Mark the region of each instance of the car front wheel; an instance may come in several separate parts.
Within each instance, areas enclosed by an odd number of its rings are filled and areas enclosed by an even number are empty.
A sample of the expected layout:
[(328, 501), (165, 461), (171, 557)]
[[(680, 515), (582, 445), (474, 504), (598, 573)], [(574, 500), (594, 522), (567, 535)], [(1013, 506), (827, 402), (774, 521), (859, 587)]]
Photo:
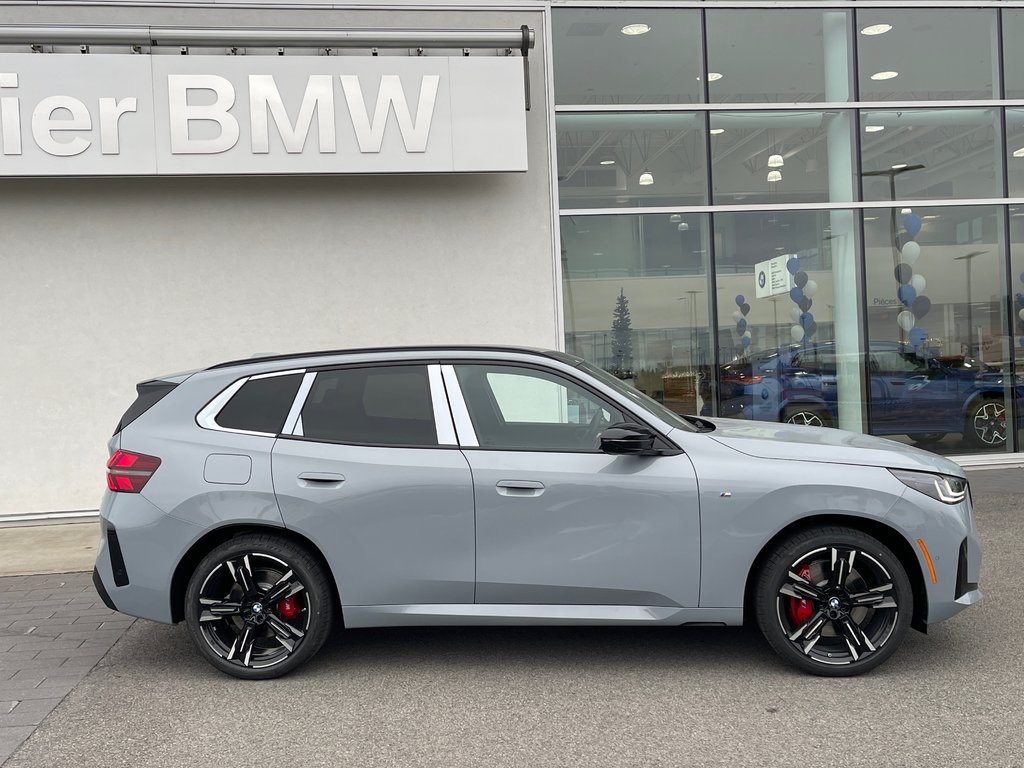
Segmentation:
[(217, 546), (203, 559), (191, 577), (186, 593), (185, 618), (191, 638), (202, 655), (217, 669), (242, 679), (270, 679), (286, 674), (312, 657), (325, 642), (333, 620), (334, 600), (324, 569), (303, 547), (275, 535), (243, 534)]
[(979, 400), (969, 408), (966, 420), (966, 438), (976, 446), (982, 448), (990, 448), (1004, 445), (1006, 440), (1006, 409), (1002, 400), (986, 398)]
[(777, 654), (804, 671), (823, 676), (854, 676), (875, 668), (895, 652), (907, 632), (913, 612), (913, 595), (906, 571), (896, 556), (881, 542), (855, 529), (837, 526), (823, 526), (803, 531), (785, 540), (765, 562), (756, 585), (756, 614), (761, 631)]

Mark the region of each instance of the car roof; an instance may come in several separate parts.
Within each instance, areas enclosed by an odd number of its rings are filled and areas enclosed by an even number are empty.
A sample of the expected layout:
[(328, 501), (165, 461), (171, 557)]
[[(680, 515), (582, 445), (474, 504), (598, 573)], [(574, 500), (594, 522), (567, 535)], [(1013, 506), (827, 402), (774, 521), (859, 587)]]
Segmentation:
[(465, 345), (428, 345), (418, 346), (372, 347), (314, 351), (297, 353), (259, 355), (247, 358), (228, 361), (211, 366), (204, 370), (214, 370), (254, 364), (314, 358), (387, 353), (394, 353), (406, 356), (411, 353), (440, 354), (450, 355), (462, 352), (509, 353), (527, 354), (550, 358), (574, 365), (580, 362), (579, 358), (558, 351), (535, 347), (515, 346)]

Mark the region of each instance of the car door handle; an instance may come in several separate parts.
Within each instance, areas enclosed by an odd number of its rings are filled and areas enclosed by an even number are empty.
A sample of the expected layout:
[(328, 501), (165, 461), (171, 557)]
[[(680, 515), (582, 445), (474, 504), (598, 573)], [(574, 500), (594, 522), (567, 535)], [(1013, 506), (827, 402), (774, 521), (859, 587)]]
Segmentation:
[(545, 488), (544, 484), (536, 481), (516, 480), (503, 480), (496, 483), (496, 488), (498, 493), (505, 496), (516, 497), (535, 497), (539, 496), (544, 492)]
[(299, 486), (313, 488), (329, 489), (340, 487), (345, 480), (344, 476), (338, 473), (318, 472), (305, 472), (298, 475)]

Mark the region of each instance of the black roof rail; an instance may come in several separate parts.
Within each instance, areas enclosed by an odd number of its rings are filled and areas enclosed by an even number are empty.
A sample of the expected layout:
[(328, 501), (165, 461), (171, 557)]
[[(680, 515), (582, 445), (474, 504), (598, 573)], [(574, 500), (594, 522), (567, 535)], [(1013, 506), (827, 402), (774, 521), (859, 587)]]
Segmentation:
[(268, 362), (292, 360), (296, 359), (387, 352), (426, 352), (424, 353), (469, 351), (478, 352), (513, 352), (530, 354), (564, 361), (571, 356), (556, 351), (539, 348), (510, 346), (465, 345), (412, 346), (375, 347), (329, 350), (261, 356), (257, 356), (218, 363), (204, 370), (212, 370)]

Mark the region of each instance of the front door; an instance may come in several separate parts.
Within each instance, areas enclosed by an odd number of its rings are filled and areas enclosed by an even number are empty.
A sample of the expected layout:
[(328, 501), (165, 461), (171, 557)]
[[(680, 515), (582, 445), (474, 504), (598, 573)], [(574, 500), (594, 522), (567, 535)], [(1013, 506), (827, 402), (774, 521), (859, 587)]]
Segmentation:
[(607, 455), (599, 450), (599, 434), (611, 423), (637, 420), (583, 385), (559, 373), (532, 367), (474, 363), (444, 366), (456, 424), (471, 422), (473, 435), (467, 441), (460, 427), (461, 446), (472, 470), (476, 509), (476, 603), (490, 604), (698, 606), (700, 551), (697, 485), (693, 466), (684, 454), (648, 457)]

